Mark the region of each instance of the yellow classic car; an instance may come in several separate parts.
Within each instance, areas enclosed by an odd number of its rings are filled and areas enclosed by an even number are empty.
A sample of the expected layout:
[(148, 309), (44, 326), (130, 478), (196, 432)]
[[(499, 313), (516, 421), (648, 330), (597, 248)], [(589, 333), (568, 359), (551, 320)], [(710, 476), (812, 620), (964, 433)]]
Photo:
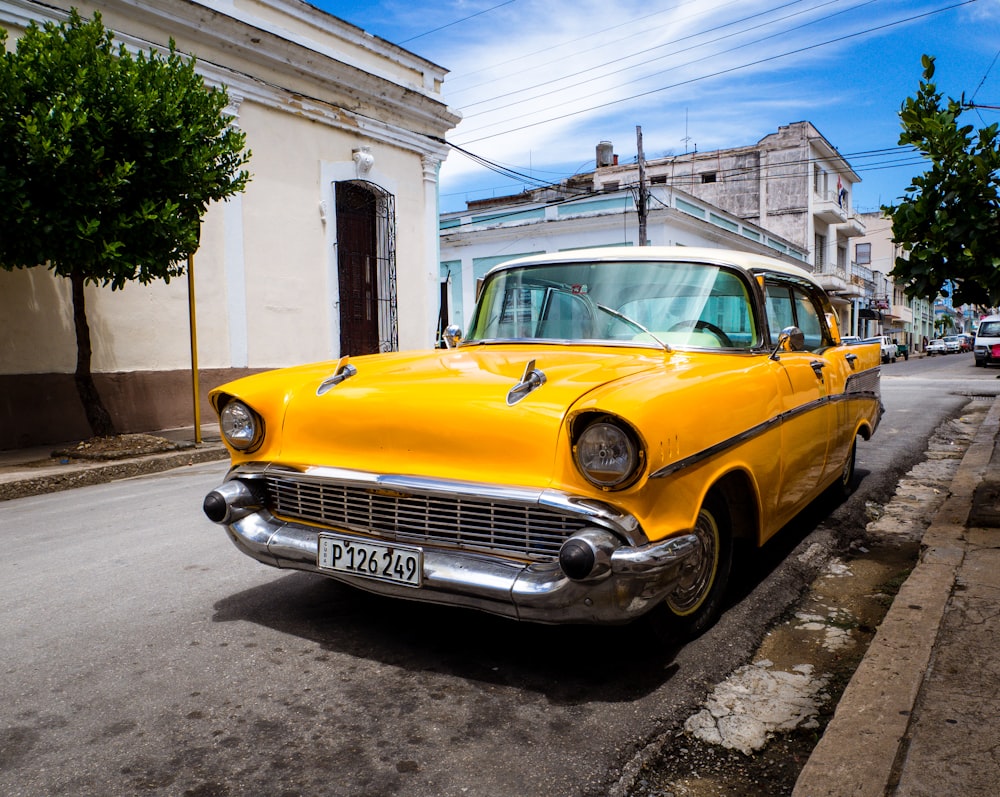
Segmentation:
[(353, 357), (254, 375), (220, 387), (210, 393), (233, 464), (227, 477), (204, 501), (204, 510), (245, 554), (272, 566), (310, 571), (368, 590), (402, 598), (474, 608), (522, 620), (550, 623), (619, 623), (652, 613), (679, 635), (695, 635), (709, 626), (721, 611), (736, 542), (760, 546), (827, 488), (846, 493), (852, 488), (857, 437), (870, 438), (881, 418), (879, 345), (842, 345), (830, 302), (808, 271), (772, 258), (715, 249), (643, 247), (584, 250), (512, 260), (493, 269), (486, 278), (466, 337), (454, 330), (449, 348)]

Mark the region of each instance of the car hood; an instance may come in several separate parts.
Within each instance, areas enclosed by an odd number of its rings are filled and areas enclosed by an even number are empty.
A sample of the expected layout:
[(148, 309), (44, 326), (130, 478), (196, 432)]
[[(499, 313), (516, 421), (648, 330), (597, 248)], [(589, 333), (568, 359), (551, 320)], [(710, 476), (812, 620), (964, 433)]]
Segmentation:
[[(544, 486), (550, 478), (567, 411), (583, 396), (600, 387), (660, 366), (669, 355), (659, 351), (645, 354), (554, 348), (473, 346), (420, 354), (391, 354), (351, 359), (357, 373), (318, 395), (317, 388), (336, 371), (337, 363), (279, 371), (286, 404), (281, 427), (280, 451), (269, 452), (268, 458), (295, 465), (325, 465), (383, 473), (399, 473), (478, 481), (496, 481)], [(508, 403), (508, 393), (519, 383), (532, 360), (545, 381), (514, 404)]]

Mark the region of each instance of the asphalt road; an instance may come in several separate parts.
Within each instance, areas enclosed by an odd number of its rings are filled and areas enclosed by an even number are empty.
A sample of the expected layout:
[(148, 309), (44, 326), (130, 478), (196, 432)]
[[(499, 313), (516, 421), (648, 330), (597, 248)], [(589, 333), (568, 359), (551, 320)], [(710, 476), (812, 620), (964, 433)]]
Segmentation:
[(201, 498), (220, 481), (224, 465), (207, 463), (155, 476), (0, 503), (0, 678), (0, 794), (15, 795), (329, 795), (372, 796), (603, 795), (627, 792), (627, 773), (650, 740), (680, 725), (712, 686), (747, 659), (771, 619), (781, 614), (813, 572), (811, 552), (833, 545), (863, 521), (865, 501), (885, 500), (899, 476), (922, 457), (926, 440), (941, 421), (956, 414), (972, 395), (1000, 394), (1000, 370), (974, 369), (971, 354), (896, 362), (882, 370), (886, 415), (875, 440), (859, 447), (860, 490), (842, 507), (819, 504), (784, 532), (737, 587), (736, 602), (713, 630), (686, 646), (668, 649), (652, 644), (641, 626), (605, 629), (530, 626), (472, 612), (391, 601), (351, 590), (315, 576), (271, 570), (241, 555), (200, 512)]

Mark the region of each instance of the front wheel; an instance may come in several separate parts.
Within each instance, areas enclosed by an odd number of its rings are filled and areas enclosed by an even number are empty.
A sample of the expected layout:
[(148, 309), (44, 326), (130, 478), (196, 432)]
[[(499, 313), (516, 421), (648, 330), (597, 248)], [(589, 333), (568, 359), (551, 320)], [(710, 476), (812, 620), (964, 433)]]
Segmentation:
[(731, 519), (725, 504), (716, 496), (709, 495), (699, 512), (693, 532), (701, 543), (700, 552), (685, 567), (677, 587), (654, 612), (653, 619), (659, 633), (670, 637), (693, 638), (704, 632), (715, 622), (722, 611), (732, 565), (733, 548)]

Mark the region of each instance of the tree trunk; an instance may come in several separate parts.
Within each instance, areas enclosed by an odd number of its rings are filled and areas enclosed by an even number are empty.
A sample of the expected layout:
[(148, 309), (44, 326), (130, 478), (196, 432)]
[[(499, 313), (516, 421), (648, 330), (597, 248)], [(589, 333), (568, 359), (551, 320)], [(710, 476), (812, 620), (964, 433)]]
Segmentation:
[(72, 288), (73, 307), (77, 346), (77, 364), (75, 374), (76, 387), (92, 432), (93, 436), (108, 436), (116, 434), (116, 429), (109, 413), (103, 403), (95, 385), (91, 371), (91, 361), (92, 351), (89, 326), (86, 315), (84, 287), (85, 283), (83, 275), (73, 271), (70, 277)]

